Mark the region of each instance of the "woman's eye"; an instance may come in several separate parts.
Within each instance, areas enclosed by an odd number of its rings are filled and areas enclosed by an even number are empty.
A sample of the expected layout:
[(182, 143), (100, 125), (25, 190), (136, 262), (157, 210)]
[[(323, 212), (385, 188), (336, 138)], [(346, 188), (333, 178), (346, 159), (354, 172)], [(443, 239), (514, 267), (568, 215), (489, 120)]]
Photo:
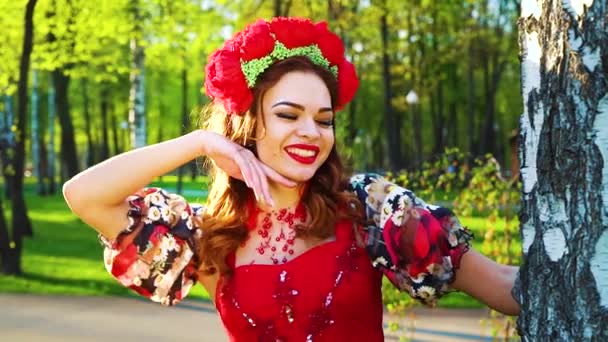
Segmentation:
[(333, 119), (328, 119), (330, 120), (318, 120), (317, 123), (321, 125), (326, 127), (330, 127), (334, 125), (334, 123)]
[(285, 113), (276, 113), (277, 117), (290, 120), (294, 120), (297, 119), (297, 116), (293, 114)]

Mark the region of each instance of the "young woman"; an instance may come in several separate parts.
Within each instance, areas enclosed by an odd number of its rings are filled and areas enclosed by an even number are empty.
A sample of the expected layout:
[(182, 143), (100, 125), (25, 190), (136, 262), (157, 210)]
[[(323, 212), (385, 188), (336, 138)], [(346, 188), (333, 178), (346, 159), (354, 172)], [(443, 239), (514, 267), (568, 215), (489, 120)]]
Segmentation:
[[(383, 341), (381, 279), (385, 274), (395, 286), (428, 305), (450, 289), (463, 290), (503, 313), (518, 314), (519, 307), (510, 294), (517, 268), (497, 264), (469, 248), (470, 235), (448, 209), (426, 204), (407, 189), (400, 188), (373, 174), (346, 176), (336, 148), (334, 123), (341, 118), (335, 113), (352, 99), (359, 83), (352, 64), (345, 59), (342, 41), (323, 24), (300, 18), (276, 18), (269, 22), (260, 20), (245, 28), (210, 57), (206, 71), (205, 91), (214, 100), (204, 128), (174, 139), (118, 155), (77, 175), (64, 185), (64, 195), (72, 211), (98, 231), (105, 246), (106, 269), (124, 285), (153, 300), (172, 306), (186, 296), (193, 283), (201, 283), (213, 299), (230, 338), (234, 341)], [(213, 181), (206, 207), (187, 203), (182, 197), (157, 188), (143, 188), (154, 179), (202, 155), (212, 160)]]

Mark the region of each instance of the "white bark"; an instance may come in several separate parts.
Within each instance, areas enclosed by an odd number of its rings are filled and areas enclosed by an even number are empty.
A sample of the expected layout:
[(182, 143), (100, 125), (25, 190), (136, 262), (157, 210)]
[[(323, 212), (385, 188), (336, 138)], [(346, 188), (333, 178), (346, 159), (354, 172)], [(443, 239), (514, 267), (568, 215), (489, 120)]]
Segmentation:
[(522, 143), (520, 153), (523, 183), (522, 209), (520, 215), (524, 260), (514, 293), (523, 308), (517, 325), (524, 341), (608, 341), (608, 227), (608, 77), (607, 73), (608, 37), (605, 33), (608, 26), (608, 7), (605, 1), (579, 0), (523, 0), (519, 25), (522, 68), (522, 95), (524, 102), (524, 111), (521, 122)]
[(597, 242), (593, 257), (591, 258), (590, 265), (593, 276), (596, 284), (596, 288), (600, 297), (600, 305), (603, 307), (608, 309), (608, 231), (604, 231)]
[(131, 148), (138, 148), (146, 145), (146, 133), (145, 94), (145, 86), (144, 49), (140, 41), (143, 37), (141, 22), (143, 19), (140, 13), (140, 2), (137, 0), (131, 0), (131, 12), (134, 23), (134, 31), (132, 35), (130, 46), (131, 50), (131, 57), (132, 61), (130, 79), (131, 85), (129, 103), (129, 121)]
[(601, 189), (602, 187), (602, 197), (604, 200), (603, 217), (606, 223), (608, 220), (608, 134), (606, 134), (606, 127), (608, 127), (608, 93), (599, 102), (593, 128), (594, 141), (600, 152), (604, 163), (603, 167)]
[[(537, 172), (536, 157), (541, 130), (544, 118), (543, 113), (542, 103), (537, 103), (535, 108), (531, 109), (525, 106), (521, 121), (521, 133), (524, 138), (525, 150), (526, 154), (522, 160), (521, 169), (522, 177), (523, 181), (524, 195), (529, 194), (533, 189), (537, 182)], [(541, 53), (541, 49), (537, 32), (530, 33), (525, 33), (522, 48), (522, 95), (525, 103), (528, 103), (533, 91), (538, 92), (540, 85), (541, 77), (540, 73)]]
[(133, 62), (131, 74), (130, 78), (131, 82), (130, 99), (129, 123), (131, 138), (131, 148), (137, 148), (142, 147), (146, 145), (146, 126), (145, 103), (144, 62), (144, 55), (143, 48), (138, 45), (137, 39), (133, 38), (131, 42), (131, 46)]
[(593, 4), (593, 0), (563, 0), (563, 2), (564, 10), (575, 16), (580, 17), (584, 14), (584, 10), (589, 7)]
[(542, 13), (542, 3), (536, 0), (522, 0), (521, 3), (521, 17), (524, 18), (531, 16), (532, 16), (537, 19), (539, 19)]

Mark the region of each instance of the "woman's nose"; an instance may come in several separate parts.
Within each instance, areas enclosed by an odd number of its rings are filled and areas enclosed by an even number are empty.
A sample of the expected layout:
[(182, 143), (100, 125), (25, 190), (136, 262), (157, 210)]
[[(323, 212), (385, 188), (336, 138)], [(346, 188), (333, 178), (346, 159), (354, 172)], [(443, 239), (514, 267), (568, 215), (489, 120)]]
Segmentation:
[(316, 123), (314, 119), (310, 118), (311, 119), (307, 118), (306, 119), (302, 119), (298, 128), (297, 132), (299, 136), (306, 137), (311, 139), (320, 137), (320, 133), (318, 124)]

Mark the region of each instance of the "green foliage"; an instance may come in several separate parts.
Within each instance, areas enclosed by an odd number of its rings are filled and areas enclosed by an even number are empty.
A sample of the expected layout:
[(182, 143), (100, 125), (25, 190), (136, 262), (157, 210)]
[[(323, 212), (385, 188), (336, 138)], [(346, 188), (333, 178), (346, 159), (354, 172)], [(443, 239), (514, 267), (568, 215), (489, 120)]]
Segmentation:
[(26, 1), (21, 0), (17, 1), (0, 1), (0, 26), (2, 29), (0, 36), (0, 62), (0, 94), (13, 95), (17, 90), (16, 86), (19, 72), (19, 65), (22, 48), (23, 34), (24, 34), (23, 21), (25, 10)]
[[(337, 116), (337, 140), (354, 169), (361, 170), (387, 169), (388, 162), (386, 154), (386, 128), (383, 121), (383, 97), (386, 90), (382, 76), (380, 17), (386, 13), (389, 26), (388, 43), (391, 75), (392, 105), (400, 126), (402, 158), (411, 170), (415, 156), (412, 118), (413, 108), (404, 97), (413, 88), (421, 100), (416, 106), (422, 117), (423, 160), (431, 160), (438, 140), (434, 126), (443, 121), (446, 130), (443, 145), (457, 146), (474, 155), (478, 151), (469, 151), (469, 136), (474, 144), (479, 142), (486, 115), (492, 72), (501, 67), (495, 106), (498, 160), (505, 160), (506, 142), (521, 112), (515, 23), (518, 11), (510, 2), (481, 0), (453, 1), (391, 0), (362, 2), (353, 0), (312, 0), (303, 2), (244, 0), (230, 1), (154, 0), (95, 2), (80, 0), (41, 1), (35, 12), (35, 31), (32, 68), (40, 70), (62, 69), (74, 79), (87, 78), (92, 127), (100, 127), (99, 110), (100, 92), (109, 91), (110, 107), (117, 116), (117, 125), (126, 120), (131, 65), (129, 45), (132, 37), (139, 37), (145, 49), (146, 105), (148, 120), (148, 142), (177, 136), (181, 131), (182, 100), (182, 69), (188, 73), (186, 112), (196, 113), (208, 100), (202, 92), (206, 57), (237, 30), (261, 16), (267, 19), (280, 10), (283, 14), (304, 16), (326, 21), (343, 38), (348, 57), (357, 67), (361, 84), (354, 102)], [(14, 94), (22, 42), (25, 1), (7, 1), (0, 3), (0, 20), (3, 48), (0, 52), (0, 93)], [(81, 82), (71, 82), (70, 101), (78, 145), (86, 146), (83, 94)], [(141, 14), (141, 20), (133, 20), (132, 7), (136, 2)], [(41, 90), (43, 97), (47, 86), (45, 74), (41, 73)], [(194, 114), (188, 129), (193, 128), (197, 118)], [(439, 102), (439, 86), (444, 98)], [(41, 105), (43, 117), (47, 107)], [(100, 133), (94, 136), (97, 145)], [(472, 80), (467, 76), (471, 68)]]

